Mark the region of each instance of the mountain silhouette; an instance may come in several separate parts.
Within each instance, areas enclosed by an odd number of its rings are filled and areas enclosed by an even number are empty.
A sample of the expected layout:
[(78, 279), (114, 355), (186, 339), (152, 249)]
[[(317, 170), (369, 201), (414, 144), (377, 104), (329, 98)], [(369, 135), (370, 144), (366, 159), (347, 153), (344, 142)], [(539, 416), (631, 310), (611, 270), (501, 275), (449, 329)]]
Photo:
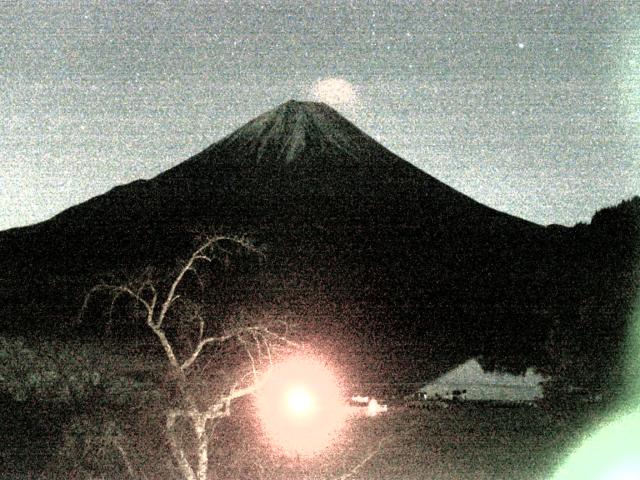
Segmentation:
[[(258, 117), (205, 150), (152, 179), (126, 184), (67, 210), (45, 222), (0, 233), (2, 327), (10, 331), (65, 331), (88, 288), (105, 274), (131, 275), (150, 264), (163, 269), (186, 255), (193, 244), (193, 231), (213, 231), (246, 235), (267, 250), (264, 265), (240, 262), (207, 300), (223, 313), (238, 309), (301, 318), (306, 332), (325, 345), (332, 345), (354, 364), (393, 365), (397, 378), (423, 375), (423, 371), (477, 354), (496, 367), (516, 370), (549, 363), (549, 337), (555, 324), (579, 310), (584, 297), (574, 291), (594, 273), (571, 254), (580, 246), (587, 255), (601, 243), (570, 228), (541, 226), (486, 207), (399, 158), (324, 103), (289, 101)], [(632, 255), (624, 247), (620, 254), (620, 287), (630, 296)], [(412, 364), (414, 368), (398, 373), (400, 364)], [(622, 297), (614, 285), (611, 299)]]

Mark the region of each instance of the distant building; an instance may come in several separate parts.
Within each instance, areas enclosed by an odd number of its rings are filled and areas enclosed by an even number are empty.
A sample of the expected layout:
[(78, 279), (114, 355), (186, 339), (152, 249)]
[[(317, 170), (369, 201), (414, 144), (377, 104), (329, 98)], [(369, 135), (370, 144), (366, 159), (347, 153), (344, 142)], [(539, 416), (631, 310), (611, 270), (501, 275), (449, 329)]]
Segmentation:
[(548, 379), (539, 374), (532, 368), (527, 369), (524, 375), (518, 375), (496, 372), (485, 372), (475, 358), (464, 363), (421, 388), (419, 392), (422, 399), (429, 400), (461, 400), (507, 402), (521, 403), (532, 402), (543, 397), (542, 383)]

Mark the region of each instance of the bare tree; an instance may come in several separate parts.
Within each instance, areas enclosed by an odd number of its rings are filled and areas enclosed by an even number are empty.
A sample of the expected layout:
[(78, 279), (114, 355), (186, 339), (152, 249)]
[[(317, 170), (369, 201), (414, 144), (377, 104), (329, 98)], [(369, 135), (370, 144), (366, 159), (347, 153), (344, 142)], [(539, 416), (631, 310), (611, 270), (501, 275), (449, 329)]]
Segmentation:
[[(171, 455), (181, 477), (186, 480), (206, 480), (209, 473), (209, 449), (212, 436), (211, 431), (216, 420), (230, 415), (232, 403), (236, 400), (256, 392), (265, 379), (268, 367), (278, 353), (297, 346), (287, 338), (287, 325), (282, 322), (246, 320), (225, 326), (212, 322), (202, 305), (188, 299), (188, 283), (203, 280), (197, 269), (213, 262), (226, 263), (235, 252), (242, 251), (261, 256), (261, 251), (245, 238), (226, 236), (213, 236), (205, 239), (167, 281), (154, 278), (150, 269), (141, 277), (127, 284), (100, 283), (87, 294), (81, 313), (86, 311), (89, 301), (100, 292), (106, 292), (110, 299), (112, 308), (120, 298), (127, 298), (138, 308), (143, 320), (162, 350), (164, 360), (176, 392), (176, 399), (164, 408), (164, 428)], [(135, 472), (121, 444), (117, 444), (132, 477)], [(190, 441), (182, 434), (189, 431)]]

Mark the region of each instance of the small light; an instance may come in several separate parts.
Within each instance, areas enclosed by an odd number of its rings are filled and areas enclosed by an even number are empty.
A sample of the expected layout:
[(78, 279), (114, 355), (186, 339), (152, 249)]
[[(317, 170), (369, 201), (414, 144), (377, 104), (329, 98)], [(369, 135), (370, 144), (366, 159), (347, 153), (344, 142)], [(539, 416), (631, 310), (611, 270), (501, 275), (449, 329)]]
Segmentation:
[(371, 416), (376, 416), (378, 413), (378, 404), (377, 400), (373, 399), (371, 399), (368, 405), (368, 415)]

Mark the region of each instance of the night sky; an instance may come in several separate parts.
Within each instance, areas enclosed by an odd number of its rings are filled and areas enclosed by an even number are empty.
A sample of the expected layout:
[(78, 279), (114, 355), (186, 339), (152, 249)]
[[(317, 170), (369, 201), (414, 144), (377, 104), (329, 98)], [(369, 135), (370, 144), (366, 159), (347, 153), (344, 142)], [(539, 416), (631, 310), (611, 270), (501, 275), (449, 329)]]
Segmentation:
[(595, 210), (640, 193), (640, 2), (402, 2), (319, 2), (121, 2), (0, 2), (0, 229), (37, 222), (122, 183), (153, 176), (186, 159), (259, 114), (291, 98), (325, 100), (391, 150), (447, 184), (485, 204), (541, 224), (587, 222)]

